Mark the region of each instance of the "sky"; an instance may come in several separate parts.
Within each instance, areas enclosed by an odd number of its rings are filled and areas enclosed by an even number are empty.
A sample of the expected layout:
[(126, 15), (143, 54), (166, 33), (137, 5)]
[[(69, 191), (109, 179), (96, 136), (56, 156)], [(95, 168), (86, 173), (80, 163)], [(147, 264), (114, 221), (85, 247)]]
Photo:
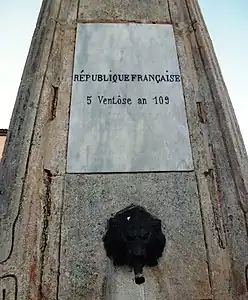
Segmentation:
[[(198, 0), (213, 43), (227, 88), (232, 101), (246, 147), (248, 150), (248, 98), (247, 94), (248, 82), (248, 20), (247, 14), (248, 10), (248, 0)], [(1, 95), (0, 100), (0, 128), (8, 128), (23, 70), (42, 0), (9, 0), (0, 2), (0, 91)]]

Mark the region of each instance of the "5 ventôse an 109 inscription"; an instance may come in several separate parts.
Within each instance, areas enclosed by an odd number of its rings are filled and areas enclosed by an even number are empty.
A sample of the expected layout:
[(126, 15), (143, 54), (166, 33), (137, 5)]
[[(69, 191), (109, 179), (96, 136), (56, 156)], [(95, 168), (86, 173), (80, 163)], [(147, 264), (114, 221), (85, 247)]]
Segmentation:
[(181, 79), (172, 25), (160, 24), (78, 24), (75, 53), (69, 129), (67, 173), (139, 172), (166, 171), (187, 171), (193, 169), (193, 165)]

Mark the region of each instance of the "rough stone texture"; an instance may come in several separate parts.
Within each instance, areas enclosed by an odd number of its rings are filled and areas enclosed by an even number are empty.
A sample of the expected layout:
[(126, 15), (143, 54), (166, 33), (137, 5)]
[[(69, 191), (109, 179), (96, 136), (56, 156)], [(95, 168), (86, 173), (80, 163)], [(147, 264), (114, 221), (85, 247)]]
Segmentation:
[[(7, 140), (7, 146), (3, 157), (1, 172), (4, 179), (1, 183), (5, 189), (0, 201), (6, 202), (6, 214), (1, 216), (1, 248), (0, 253), (2, 260), (0, 271), (1, 276), (13, 275), (17, 278), (18, 286), (18, 295), (15, 299), (56, 299), (59, 262), (61, 212), (63, 188), (63, 175), (65, 171), (67, 140), (67, 133), (71, 87), (71, 78), (75, 36), (78, 1), (43, 1), (44, 13), (42, 23), (38, 22), (27, 63), (19, 93), (26, 93), (26, 101), (32, 103), (37, 102), (33, 112), (25, 113), (22, 108), (14, 110), (9, 134)], [(33, 81), (32, 93), (25, 91), (29, 86), (25, 84), (25, 80), (31, 80), (32, 76), (25, 73), (30, 69), (33, 59), (36, 66), (34, 70), (44, 70), (41, 77), (41, 81)], [(36, 44), (36, 38), (40, 37), (42, 30), (46, 30), (42, 37), (42, 41)], [(16, 105), (22, 105), (24, 100), (19, 94)], [(18, 129), (14, 123), (18, 122), (20, 118), (24, 118)], [(35, 60), (32, 53), (37, 53), (39, 48), (39, 52)], [(24, 138), (21, 144), (19, 138)]]
[[(168, 239), (168, 245), (158, 267), (144, 270), (147, 281), (144, 287), (145, 299), (188, 299), (243, 300), (248, 299), (247, 183), (247, 156), (231, 104), (220, 71), (217, 61), (196, 0), (171, 0), (153, 1), (103, 0), (98, 1), (80, 0), (44, 0), (20, 86), (1, 163), (0, 176), (0, 199), (2, 207), (0, 221), (0, 294), (7, 299), (47, 299), (51, 300), (84, 299), (140, 299), (142, 292), (132, 281), (132, 273), (126, 268), (114, 269), (104, 254), (101, 240), (108, 216), (133, 202), (142, 205), (162, 219), (165, 233)], [(76, 22), (129, 22), (148, 23), (156, 22), (173, 24), (182, 79), (195, 172), (142, 174), (76, 175), (65, 174), (69, 111), (71, 94), (72, 70), (75, 41)]]
[(79, 0), (78, 22), (128, 22), (149, 23), (153, 22), (164, 23), (170, 23), (170, 19), (168, 5), (168, 0), (150, 0), (141, 1), (119, 0)]
[[(92, 299), (101, 299), (104, 295), (99, 294), (99, 288), (104, 285), (114, 285), (119, 294), (117, 282), (122, 282), (122, 292), (127, 298), (131, 288), (135, 296), (139, 291), (133, 282), (133, 274), (127, 271), (125, 276), (121, 273), (113, 273), (110, 278), (106, 278), (108, 269), (101, 239), (105, 231), (107, 219), (114, 213), (133, 203), (142, 205), (150, 212), (162, 220), (163, 230), (167, 239), (167, 247), (159, 266), (152, 271), (148, 271), (146, 288), (145, 299), (164, 299), (164, 292), (169, 295), (171, 299), (207, 299), (211, 297), (206, 259), (206, 253), (196, 184), (193, 172), (186, 174), (175, 173), (163, 174), (135, 174), (115, 175), (67, 175), (66, 180), (63, 215), (60, 290), (59, 299), (68, 299), (71, 294), (74, 299), (87, 299), (88, 293), (92, 293)], [(149, 295), (149, 290), (153, 290), (153, 293)], [(96, 284), (98, 289), (93, 288)], [(163, 293), (159, 292), (162, 287)]]
[(60, 1), (55, 1), (51, 2), (45, 1), (42, 6), (36, 29), (34, 33), (33, 39), (24, 70), (14, 109), (11, 120), (6, 142), (6, 150), (3, 154), (1, 171), (0, 176), (1, 201), (5, 207), (1, 219), (0, 242), (0, 261), (6, 261), (12, 250), (13, 231), (20, 210), (22, 189), (27, 170), (28, 157), (32, 139), (33, 132), (42, 86), (53, 39), (53, 35), (55, 28), (55, 23), (50, 19), (52, 16), (56, 17)]
[[(199, 88), (203, 101), (203, 109), (206, 112), (205, 121), (208, 133), (209, 152), (212, 162), (207, 175), (212, 196), (212, 201), (215, 220), (215, 224), (218, 235), (220, 246), (228, 251), (230, 262), (230, 271), (232, 282), (230, 289), (235, 300), (244, 297), (248, 297), (247, 290), (247, 274), (245, 274), (248, 263), (247, 216), (247, 201), (248, 197), (247, 186), (247, 178), (248, 164), (247, 155), (240, 132), (230, 100), (215, 56), (211, 42), (206, 30), (204, 23), (195, 22), (194, 29), (196, 42), (192, 42), (196, 68), (198, 75)], [(201, 16), (197, 2), (193, 1), (192, 5), (188, 7), (191, 20), (200, 20)]]

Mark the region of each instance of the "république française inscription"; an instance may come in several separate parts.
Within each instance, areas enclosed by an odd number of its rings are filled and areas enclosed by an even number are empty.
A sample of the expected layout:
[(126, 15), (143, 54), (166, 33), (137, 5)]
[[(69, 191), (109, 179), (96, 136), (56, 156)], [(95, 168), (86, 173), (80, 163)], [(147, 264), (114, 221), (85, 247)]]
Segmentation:
[(174, 36), (172, 26), (167, 24), (79, 24), (77, 30), (72, 92), (72, 97), (69, 130), (67, 173), (135, 172), (164, 171), (185, 171), (193, 169), (193, 165), (182, 86)]

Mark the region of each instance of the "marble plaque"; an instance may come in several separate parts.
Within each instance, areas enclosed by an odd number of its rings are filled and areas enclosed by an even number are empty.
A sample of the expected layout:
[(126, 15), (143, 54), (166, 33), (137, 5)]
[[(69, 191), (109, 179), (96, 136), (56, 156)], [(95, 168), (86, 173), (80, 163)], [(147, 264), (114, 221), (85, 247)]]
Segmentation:
[(77, 30), (73, 77), (72, 96), (69, 130), (67, 172), (71, 173), (135, 172), (164, 171), (188, 171), (193, 169), (192, 156), (180, 73), (174, 35), (172, 26), (167, 24), (78, 24)]

